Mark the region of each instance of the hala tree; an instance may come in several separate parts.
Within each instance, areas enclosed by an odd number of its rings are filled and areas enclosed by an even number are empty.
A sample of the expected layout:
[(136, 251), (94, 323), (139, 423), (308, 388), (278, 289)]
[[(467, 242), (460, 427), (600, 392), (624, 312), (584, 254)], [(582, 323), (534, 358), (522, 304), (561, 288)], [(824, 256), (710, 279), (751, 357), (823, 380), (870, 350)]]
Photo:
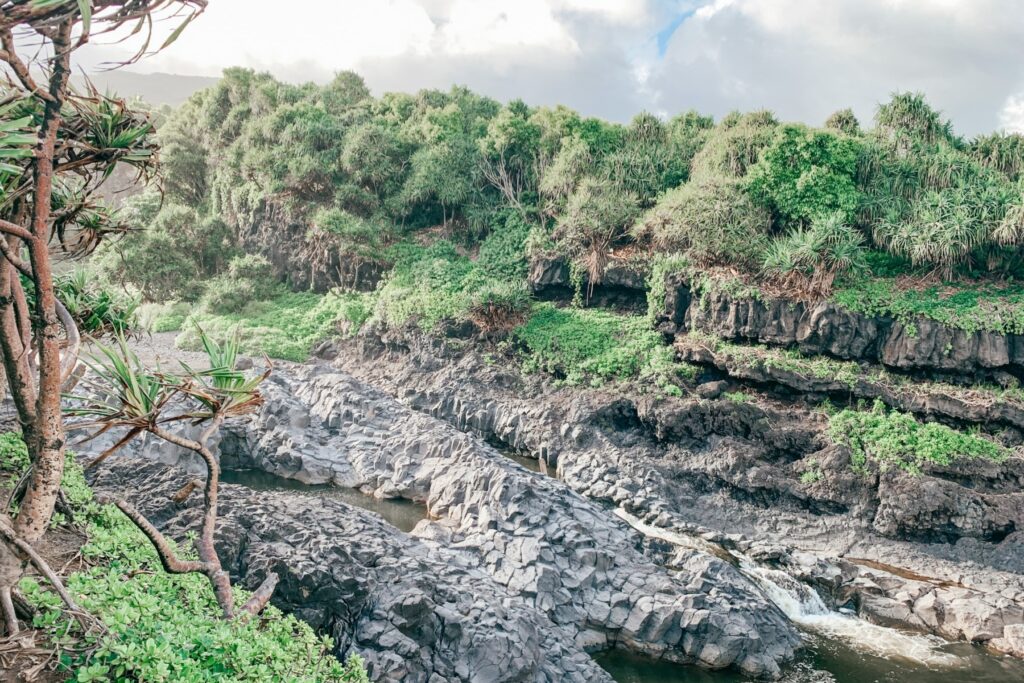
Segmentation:
[[(255, 615), (265, 607), (278, 582), (278, 576), (271, 572), (246, 603), (236, 611), (228, 573), (223, 570), (213, 542), (218, 513), (219, 462), (209, 447), (209, 440), (226, 420), (251, 413), (264, 402), (258, 387), (267, 374), (250, 378), (236, 368), (238, 336), (220, 345), (199, 331), (209, 362), (209, 369), (198, 370), (182, 364), (183, 372), (172, 374), (147, 370), (121, 337), (116, 348), (99, 345), (100, 354), (87, 362), (92, 371), (83, 381), (90, 389), (68, 412), (86, 419), (76, 427), (84, 429), (95, 428), (92, 438), (114, 429), (124, 430), (121, 438), (86, 466), (95, 466), (140, 434), (147, 433), (198, 455), (206, 467), (203, 513), (200, 532), (195, 542), (198, 560), (180, 558), (174, 547), (146, 517), (128, 502), (120, 499), (111, 500), (151, 541), (165, 570), (171, 574), (200, 573), (209, 579), (224, 619)], [(201, 429), (192, 439), (170, 427), (187, 421)], [(190, 484), (178, 495), (187, 496), (194, 485)]]
[[(176, 17), (174, 28), (162, 45), (167, 46), (206, 6), (205, 0), (0, 0), (0, 61), (5, 67), (6, 79), (0, 82), (0, 350), (9, 387), (30, 455), (31, 468), (16, 517), (0, 510), (0, 606), (8, 634), (19, 629), (12, 601), (12, 590), (30, 563), (49, 578), (70, 608), (77, 611), (58, 579), (33, 548), (46, 531), (58, 496), (64, 466), (66, 437), (61, 410), (61, 391), (69, 386), (76, 374), (79, 336), (73, 320), (55, 292), (51, 250), (88, 251), (108, 232), (122, 230), (116, 214), (94, 200), (95, 193), (119, 163), (132, 165), (145, 175), (155, 159), (151, 122), (121, 102), (91, 91), (78, 95), (69, 85), (72, 53), (98, 34), (142, 36), (144, 41), (134, 59), (142, 57), (150, 47), (155, 18)], [(45, 55), (36, 62), (23, 55)], [(27, 292), (33, 292), (31, 309)]]

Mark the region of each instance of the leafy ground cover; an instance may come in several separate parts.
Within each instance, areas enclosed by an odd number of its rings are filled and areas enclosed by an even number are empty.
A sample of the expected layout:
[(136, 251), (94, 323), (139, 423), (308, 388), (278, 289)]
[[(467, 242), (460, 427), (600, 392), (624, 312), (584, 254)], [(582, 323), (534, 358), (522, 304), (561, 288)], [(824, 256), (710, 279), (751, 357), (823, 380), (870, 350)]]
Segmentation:
[[(58, 668), (78, 683), (139, 681), (177, 683), (287, 681), (293, 683), (368, 683), (368, 679), (358, 656), (342, 663), (331, 655), (331, 639), (319, 636), (306, 624), (270, 606), (257, 620), (227, 622), (219, 618), (220, 610), (204, 577), (194, 574), (174, 576), (162, 571), (156, 552), (135, 525), (113, 506), (97, 504), (74, 457), (69, 455), (62, 486), (88, 539), (80, 550), (84, 567), (65, 578), (68, 588), (82, 607), (100, 619), (108, 631), (104, 634), (83, 635), (76, 623), (62, 612), (59, 598), (31, 577), (23, 580), (20, 589), (37, 611), (33, 623), (61, 653)], [(18, 434), (0, 433), (0, 474), (12, 474), (27, 465), (27, 451)], [(236, 588), (236, 600), (246, 600), (248, 592)], [(177, 552), (189, 557), (189, 550), (182, 548)]]
[(558, 308), (548, 302), (534, 305), (530, 319), (515, 331), (515, 336), (526, 348), (524, 367), (528, 370), (542, 370), (564, 378), (571, 385), (587, 381), (595, 385), (607, 380), (650, 379), (656, 386), (670, 394), (681, 394), (679, 383), (694, 376), (695, 367), (675, 361), (672, 349), (665, 345), (661, 335), (651, 329), (645, 316), (628, 316), (600, 310), (569, 308)]
[(987, 331), (1008, 334), (1024, 334), (1024, 285), (1013, 282), (1002, 283), (992, 282), (938, 284), (925, 286), (910, 286), (904, 278), (875, 277), (839, 286), (832, 296), (832, 300), (848, 310), (869, 315), (890, 316), (910, 325), (918, 317), (928, 318), (952, 327), (970, 332)]
[[(356, 330), (370, 315), (368, 297), (358, 294), (333, 294), (322, 295), (306, 292), (283, 292), (269, 300), (252, 302), (236, 312), (220, 314), (198, 311), (180, 319), (182, 333), (176, 340), (177, 347), (188, 350), (201, 349), (197, 325), (214, 339), (228, 339), (237, 329), (241, 348), (246, 353), (252, 355), (265, 354), (272, 358), (299, 362), (307, 359), (314, 344), (337, 333), (339, 322), (346, 321), (350, 323), (350, 330)], [(167, 326), (168, 317), (158, 318), (155, 325)]]
[(962, 458), (982, 458), (999, 462), (1010, 454), (1007, 449), (975, 433), (964, 433), (941, 424), (920, 422), (909, 414), (887, 409), (883, 403), (877, 400), (869, 410), (846, 409), (832, 414), (829, 419), (828, 434), (833, 441), (850, 448), (854, 469), (865, 470), (869, 462), (876, 464), (883, 471), (896, 468), (917, 475), (925, 464), (949, 465)]

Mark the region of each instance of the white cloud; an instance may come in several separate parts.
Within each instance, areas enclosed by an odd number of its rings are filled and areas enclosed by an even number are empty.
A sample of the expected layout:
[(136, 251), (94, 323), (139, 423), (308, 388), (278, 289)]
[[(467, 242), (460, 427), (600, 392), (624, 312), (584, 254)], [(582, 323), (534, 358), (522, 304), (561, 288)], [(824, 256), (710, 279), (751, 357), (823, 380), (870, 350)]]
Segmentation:
[(458, 0), (452, 6), (446, 22), (440, 30), (435, 43), (438, 52), (453, 55), (484, 55), (501, 51), (508, 48), (528, 49), (533, 48), (543, 48), (551, 51), (574, 53), (579, 51), (579, 46), (563, 25), (555, 17), (549, 2), (542, 0), (520, 0), (514, 3), (502, 2), (498, 0)]
[(1024, 93), (1018, 93), (1008, 97), (1001, 110), (999, 116), (1001, 127), (1007, 132), (1011, 132), (1024, 134)]
[[(1024, 68), (1019, 49), (1024, 42), (1024, 0), (290, 0), (286, 13), (275, 0), (216, 0), (173, 46), (136, 69), (216, 76), (226, 66), (242, 65), (267, 70), (290, 80), (326, 80), (335, 71), (352, 68), (364, 74), (374, 91), (464, 85), (503, 100), (521, 97), (534, 104), (564, 103), (588, 113), (626, 121), (640, 109), (673, 113), (693, 108), (720, 116), (733, 109), (772, 108), (783, 118), (820, 122), (836, 108), (851, 106), (865, 122), (893, 90), (921, 90), (967, 134), (994, 129), (1014, 110), (1008, 97), (1022, 91)], [(86, 47), (93, 62), (124, 57), (126, 53), (111, 45)]]
[(651, 87), (661, 94), (659, 105), (671, 111), (694, 106), (720, 115), (731, 109), (772, 108), (784, 118), (821, 122), (833, 110), (851, 105), (863, 120), (870, 120), (876, 106), (896, 90), (920, 90), (953, 120), (959, 131), (970, 134), (995, 128), (1004, 99), (1024, 81), (1019, 45), (1024, 44), (1024, 3), (1012, 0), (716, 0), (700, 10), (674, 33), (658, 74), (652, 75)]

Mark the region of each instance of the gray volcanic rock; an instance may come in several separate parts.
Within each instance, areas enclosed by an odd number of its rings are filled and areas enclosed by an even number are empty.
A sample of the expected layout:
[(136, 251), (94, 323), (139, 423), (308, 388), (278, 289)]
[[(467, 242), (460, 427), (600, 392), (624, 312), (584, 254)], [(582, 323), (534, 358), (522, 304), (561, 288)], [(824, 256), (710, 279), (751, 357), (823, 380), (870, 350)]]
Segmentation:
[[(255, 588), (270, 571), (281, 577), (272, 602), (334, 638), (339, 657), (355, 652), (363, 656), (373, 680), (409, 683), (447, 681), (544, 682), (612, 680), (572, 640), (572, 630), (558, 627), (530, 603), (494, 582), (491, 577), (465, 561), (461, 553), (401, 533), (375, 515), (330, 499), (276, 492), (256, 492), (239, 486), (221, 485), (217, 548), (226, 569), (244, 586)], [(189, 479), (182, 470), (146, 459), (118, 455), (92, 475), (92, 484), (97, 491), (127, 497), (160, 528), (179, 541), (200, 525), (202, 493), (195, 493), (180, 505), (170, 499)]]
[[(784, 616), (748, 579), (723, 560), (695, 550), (669, 568), (656, 549), (647, 547), (644, 537), (604, 509), (557, 482), (518, 466), (479, 440), (435, 419), (402, 406), (393, 399), (342, 373), (305, 368), (294, 379), (279, 372), (266, 389), (268, 401), (260, 416), (223, 440), (223, 461), (309, 481), (359, 486), (377, 495), (425, 501), (438, 522), (415, 532), (474, 555), (479, 566), (509, 591), (524, 598), (589, 649), (620, 647), (674, 661), (693, 662), (712, 668), (734, 666), (753, 676), (776, 677), (799, 645), (799, 637)], [(484, 410), (474, 417), (481, 425), (488, 419)]]
[[(621, 507), (649, 526), (715, 552), (715, 547), (759, 554), (760, 561), (780, 565), (809, 582), (836, 606), (852, 603), (864, 617), (957, 638), (1000, 642), (1012, 649), (1015, 625), (1024, 623), (1024, 540), (1020, 485), (1024, 464), (1018, 457), (1001, 463), (962, 460), (949, 467), (929, 467), (917, 478), (898, 472), (859, 474), (851, 468), (849, 451), (820, 437), (826, 425), (821, 415), (794, 405), (650, 397), (626, 391), (555, 389), (540, 376), (520, 376), (473, 353), (402, 330), (379, 330), (340, 346), (336, 364), (400, 398), (406, 405), (557, 467), (559, 479), (587, 498)], [(812, 556), (823, 569), (808, 573), (793, 559), (801, 554)], [(888, 569), (866, 569), (856, 562), (886, 563)], [(913, 583), (930, 575), (923, 589)]]
[(964, 397), (942, 394), (936, 391), (918, 392), (913, 385), (903, 387), (897, 383), (872, 380), (870, 371), (880, 371), (879, 366), (870, 366), (853, 382), (829, 376), (820, 376), (781, 364), (748, 356), (738, 357), (728, 349), (714, 349), (704, 344), (693, 344), (685, 337), (677, 337), (675, 345), (678, 359), (713, 367), (733, 378), (757, 384), (781, 387), (806, 396), (830, 396), (845, 400), (851, 397), (869, 400), (880, 399), (888, 406), (927, 417), (937, 417), (956, 422), (976, 424), (998, 424), (1024, 431), (1024, 404), (1009, 399), (997, 400), (970, 400)]

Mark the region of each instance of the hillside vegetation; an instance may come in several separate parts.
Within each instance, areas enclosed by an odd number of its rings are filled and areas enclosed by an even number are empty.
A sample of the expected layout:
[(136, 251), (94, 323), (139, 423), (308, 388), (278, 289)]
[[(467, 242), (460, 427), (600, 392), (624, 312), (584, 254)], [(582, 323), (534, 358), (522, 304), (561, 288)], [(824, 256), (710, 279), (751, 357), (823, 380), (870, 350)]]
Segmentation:
[[(1024, 137), (1000, 133), (965, 139), (917, 93), (897, 93), (864, 125), (848, 110), (837, 111), (822, 127), (780, 121), (769, 111), (730, 114), (719, 121), (692, 111), (664, 120), (642, 113), (626, 125), (585, 117), (565, 107), (531, 107), (518, 100), (504, 105), (463, 88), (373, 97), (357, 74), (342, 73), (325, 86), (287, 84), (249, 70), (230, 69), (217, 85), (193, 96), (161, 128), (164, 196), (149, 192), (131, 200), (123, 210), (145, 229), (103, 247), (89, 266), (105, 280), (125, 286), (145, 302), (142, 316), (154, 330), (182, 330), (178, 345), (195, 346), (198, 326), (218, 337), (238, 328), (246, 350), (301, 361), (318, 340), (371, 323), (449, 333), (465, 322), (499, 340), (527, 371), (542, 370), (569, 384), (637, 380), (667, 395), (685, 392), (700, 371), (677, 358), (651, 328), (651, 317), (585, 309), (589, 295), (614, 264), (647, 275), (652, 313), (662, 307), (664, 277), (678, 271), (704, 292), (717, 288), (742, 297), (828, 298), (853, 312), (891, 316), (909, 324), (922, 315), (968, 331), (1024, 332), (1024, 290), (1020, 285), (1024, 236)], [(567, 260), (576, 294), (571, 308), (533, 301), (526, 279), (532, 259)], [(280, 264), (281, 253), (299, 254), (290, 263), (333, 273), (335, 287), (330, 293), (295, 292), (299, 273)], [(925, 430), (938, 459), (968, 443)], [(875, 439), (894, 414), (865, 414), (861, 439)], [(890, 455), (864, 447), (864, 458), (903, 462), (902, 445)], [(242, 245), (243, 235), (255, 224), (263, 225), (261, 242)], [(361, 282), (358, 273), (384, 273), (381, 281)], [(267, 220), (281, 236), (266, 236)]]

